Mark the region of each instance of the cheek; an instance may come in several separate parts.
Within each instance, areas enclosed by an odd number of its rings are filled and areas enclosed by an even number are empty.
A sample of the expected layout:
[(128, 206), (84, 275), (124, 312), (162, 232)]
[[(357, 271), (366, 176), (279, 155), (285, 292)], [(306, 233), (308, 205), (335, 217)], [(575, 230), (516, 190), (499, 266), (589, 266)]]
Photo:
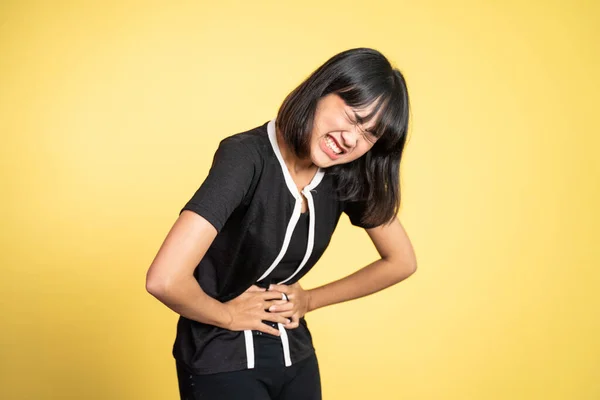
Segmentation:
[(341, 117), (332, 116), (332, 115), (325, 114), (320, 116), (320, 118), (316, 118), (314, 126), (316, 133), (321, 136), (327, 134), (331, 132), (336, 132), (344, 130), (351, 128)]
[(354, 150), (351, 155), (351, 159), (352, 161), (357, 159), (365, 155), (372, 147), (372, 145), (361, 142)]

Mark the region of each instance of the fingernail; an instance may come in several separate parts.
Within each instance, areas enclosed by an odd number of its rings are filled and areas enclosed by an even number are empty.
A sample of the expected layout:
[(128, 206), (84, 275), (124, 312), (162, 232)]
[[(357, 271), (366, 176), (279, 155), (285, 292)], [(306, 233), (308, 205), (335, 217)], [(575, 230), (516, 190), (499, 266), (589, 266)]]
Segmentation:
[(275, 311), (277, 309), (276, 306), (271, 306), (269, 309), (269, 311)]
[(269, 290), (272, 290), (273, 289), (273, 285), (272, 284), (269, 286)]

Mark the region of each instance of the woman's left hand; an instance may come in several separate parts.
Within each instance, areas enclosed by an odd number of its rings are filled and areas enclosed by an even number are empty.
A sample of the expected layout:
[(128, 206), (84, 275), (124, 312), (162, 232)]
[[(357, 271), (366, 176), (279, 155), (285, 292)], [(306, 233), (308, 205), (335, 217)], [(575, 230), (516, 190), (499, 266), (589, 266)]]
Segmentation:
[(279, 313), (283, 316), (291, 319), (290, 323), (283, 325), (287, 329), (296, 329), (299, 325), (299, 319), (303, 317), (309, 310), (310, 298), (310, 294), (302, 288), (298, 282), (291, 285), (279, 285), (271, 284), (268, 290), (278, 291), (285, 294), (289, 300), (282, 304), (277, 304), (272, 306), (268, 309), (270, 312)]

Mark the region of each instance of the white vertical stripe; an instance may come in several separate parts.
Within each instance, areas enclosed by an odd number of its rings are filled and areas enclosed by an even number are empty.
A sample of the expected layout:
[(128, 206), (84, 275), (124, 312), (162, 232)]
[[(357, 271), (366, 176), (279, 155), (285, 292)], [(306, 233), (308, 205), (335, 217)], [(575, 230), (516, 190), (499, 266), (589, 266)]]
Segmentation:
[(271, 265), (262, 275), (257, 281), (260, 281), (270, 274), (275, 268), (279, 263), (284, 256), (290, 243), (293, 232), (298, 221), (300, 217), (302, 204), (302, 200), (297, 200), (290, 220), (285, 233), (283, 245), (278, 255)]
[(305, 190), (302, 191), (306, 197), (308, 202), (309, 214), (309, 225), (308, 240), (306, 252), (304, 257), (302, 261), (298, 267), (293, 274), (286, 279), (277, 284), (283, 284), (293, 278), (304, 267), (311, 255), (314, 245), (315, 216), (315, 211), (314, 202), (310, 190)]
[(247, 361), (247, 368), (249, 369), (253, 369), (255, 365), (254, 345), (253, 342), (253, 334), (252, 330), (244, 330), (245, 342)]
[(284, 324), (278, 323), (278, 325), (282, 342), (284, 357), (285, 366), (288, 367), (292, 365), (290, 351), (288, 338), (286, 330), (283, 325)]
[(268, 136), (275, 154), (278, 160), (283, 173), (286, 184), (289, 190), (294, 196), (297, 200), (299, 193), (297, 187), (291, 176), (283, 159), (277, 140), (275, 125), (275, 120), (272, 120), (268, 123), (267, 128)]

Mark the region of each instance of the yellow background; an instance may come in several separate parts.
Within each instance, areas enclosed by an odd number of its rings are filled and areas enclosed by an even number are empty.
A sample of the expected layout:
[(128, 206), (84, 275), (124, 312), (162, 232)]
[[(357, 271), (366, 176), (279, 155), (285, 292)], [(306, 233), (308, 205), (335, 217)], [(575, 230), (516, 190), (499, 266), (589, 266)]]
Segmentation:
[[(274, 116), (285, 95), (331, 55), (351, 47), (366, 46), (378, 48), (406, 74), (412, 102), (412, 124), (402, 169), (403, 203), (400, 216), (414, 244), (418, 259), (418, 273), (391, 289), (361, 300), (322, 309), (308, 315), (320, 361), (325, 399), (600, 399), (600, 248), (598, 241), (600, 190), (599, 136), (600, 7), (596, 1), (318, 1), (301, 2), (101, 1), (92, 2), (2, 1), (0, 7), (0, 164), (1, 168), (0, 399), (176, 399), (177, 385), (171, 350), (177, 316), (145, 292), (145, 273), (178, 212), (205, 177), (219, 139), (264, 123)], [(302, 283), (310, 288), (348, 274), (377, 256), (365, 233), (343, 218), (327, 253)]]

